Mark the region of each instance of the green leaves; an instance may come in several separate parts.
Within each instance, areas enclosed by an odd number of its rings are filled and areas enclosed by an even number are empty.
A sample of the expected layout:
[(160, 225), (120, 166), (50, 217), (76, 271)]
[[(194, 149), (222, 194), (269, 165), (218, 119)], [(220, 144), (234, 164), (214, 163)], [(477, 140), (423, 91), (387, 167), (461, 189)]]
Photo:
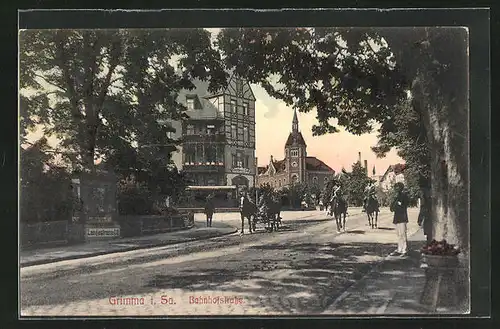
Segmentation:
[[(362, 134), (372, 131), (371, 120), (384, 121), (384, 116), (398, 100), (405, 87), (405, 80), (395, 70), (389, 59), (389, 51), (387, 47), (380, 47), (380, 52), (366, 43), (381, 44), (379, 36), (371, 29), (318, 28), (314, 29), (224, 29), (218, 37), (218, 46), (222, 52), (227, 67), (234, 70), (252, 82), (261, 84), (271, 96), (282, 100), (289, 105), (304, 112), (316, 108), (318, 124), (313, 127), (313, 134), (318, 135), (339, 131), (327, 121), (335, 117), (341, 125), (354, 134)], [(268, 77), (277, 75), (279, 87), (270, 83)]]
[(209, 33), (202, 29), (144, 30), (140, 29), (116, 30), (64, 30), (22, 31), (20, 37), (20, 82), (23, 89), (21, 112), (22, 132), (38, 124), (44, 124), (47, 132), (57, 136), (64, 151), (70, 151), (75, 155), (68, 158), (72, 167), (91, 171), (96, 157), (104, 159), (112, 169), (126, 176), (133, 174), (149, 184), (166, 181), (161, 177), (170, 175), (171, 153), (178, 143), (167, 136), (174, 129), (166, 122), (184, 119), (183, 113), (186, 108), (177, 100), (180, 90), (194, 88), (192, 81), (195, 77), (208, 82), (210, 90), (217, 90), (226, 85), (226, 77), (219, 53), (212, 48)]

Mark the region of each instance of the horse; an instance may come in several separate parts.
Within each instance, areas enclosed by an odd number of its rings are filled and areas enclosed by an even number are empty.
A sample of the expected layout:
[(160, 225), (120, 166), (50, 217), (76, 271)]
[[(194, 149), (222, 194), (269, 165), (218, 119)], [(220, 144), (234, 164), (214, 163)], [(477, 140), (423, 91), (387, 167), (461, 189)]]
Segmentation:
[(367, 200), (364, 206), (364, 208), (368, 218), (368, 225), (372, 228), (378, 228), (378, 224), (379, 202), (374, 198), (370, 196)]
[(340, 232), (341, 229), (346, 230), (346, 222), (347, 210), (348, 206), (346, 200), (341, 197), (335, 197), (330, 204), (331, 212), (333, 215), (336, 221), (337, 227), (337, 232)]
[[(281, 222), (281, 218), (280, 214), (281, 210), (281, 202), (277, 198), (273, 196), (268, 201), (265, 214), (260, 214), (268, 225), (266, 230), (273, 231), (279, 229)], [(256, 230), (257, 216), (254, 216), (252, 222), (252, 226), (254, 233)]]
[(257, 205), (246, 197), (244, 197), (243, 204), (240, 208), (241, 224), (241, 234), (244, 234), (244, 220), (246, 217), (248, 221), (248, 225), (250, 233), (252, 233), (252, 228), (255, 233), (255, 219), (257, 215), (258, 211), (258, 209)]

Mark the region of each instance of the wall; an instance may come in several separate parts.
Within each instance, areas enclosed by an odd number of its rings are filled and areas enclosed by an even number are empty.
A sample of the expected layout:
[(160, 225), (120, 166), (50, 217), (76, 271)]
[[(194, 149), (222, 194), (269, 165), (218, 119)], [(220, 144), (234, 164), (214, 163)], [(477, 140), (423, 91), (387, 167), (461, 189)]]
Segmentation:
[[(278, 189), (288, 185), (288, 176), (287, 172), (284, 172), (279, 174), (271, 176), (266, 175), (262, 175), (258, 176), (258, 186), (262, 186), (266, 184), (270, 184), (273, 187)], [(280, 179), (281, 181), (281, 186), (279, 183)]]
[(307, 171), (306, 178), (307, 176), (307, 181), (306, 181), (308, 185), (314, 184), (314, 177), (317, 177), (318, 179), (317, 183), (320, 188), (322, 189), (326, 186), (325, 179), (326, 177), (328, 180), (334, 176), (333, 173), (321, 171), (316, 172), (314, 171)]

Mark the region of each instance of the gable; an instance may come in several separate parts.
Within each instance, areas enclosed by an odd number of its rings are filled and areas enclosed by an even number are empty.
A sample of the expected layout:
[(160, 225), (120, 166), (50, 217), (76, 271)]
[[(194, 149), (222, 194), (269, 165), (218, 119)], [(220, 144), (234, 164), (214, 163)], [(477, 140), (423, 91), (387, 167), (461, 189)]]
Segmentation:
[(246, 99), (248, 100), (255, 101), (256, 99), (251, 88), (250, 84), (245, 80), (238, 78), (234, 73), (230, 78), (227, 86), (224, 93), (229, 95), (233, 97)]

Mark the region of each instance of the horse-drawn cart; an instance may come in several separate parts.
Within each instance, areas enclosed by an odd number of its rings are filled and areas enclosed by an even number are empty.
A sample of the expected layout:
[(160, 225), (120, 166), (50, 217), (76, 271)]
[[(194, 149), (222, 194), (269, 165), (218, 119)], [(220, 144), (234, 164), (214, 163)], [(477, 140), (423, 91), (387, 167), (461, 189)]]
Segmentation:
[(258, 223), (263, 225), (266, 231), (270, 232), (277, 231), (279, 228), (281, 224), (281, 218), (278, 213), (274, 211), (268, 210), (270, 211), (260, 211), (256, 213), (253, 217), (252, 226), (254, 232)]

